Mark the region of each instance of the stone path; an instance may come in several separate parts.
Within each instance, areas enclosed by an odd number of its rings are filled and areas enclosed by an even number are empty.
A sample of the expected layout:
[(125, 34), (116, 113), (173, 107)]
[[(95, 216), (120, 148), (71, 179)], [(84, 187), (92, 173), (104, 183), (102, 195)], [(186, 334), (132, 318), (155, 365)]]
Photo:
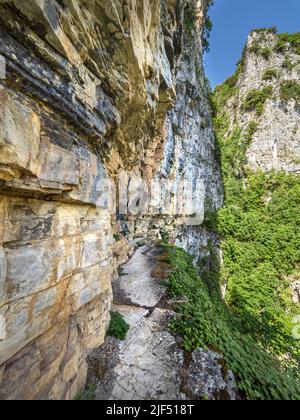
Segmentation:
[(173, 302), (167, 300), (161, 279), (157, 278), (162, 262), (158, 260), (162, 253), (161, 248), (155, 244), (141, 245), (129, 261), (122, 267), (119, 278), (113, 282), (114, 298), (114, 305), (113, 310), (120, 312), (124, 317), (130, 328), (124, 341), (120, 341), (112, 337), (107, 338), (104, 345), (92, 352), (89, 356), (89, 374), (88, 383), (97, 385), (93, 398), (100, 400), (177, 400), (209, 398), (214, 399), (236, 399), (234, 378), (231, 372), (224, 372), (222, 357), (216, 353), (199, 349), (190, 355), (185, 355), (180, 347), (179, 339), (170, 333), (168, 326), (170, 321), (176, 314), (171, 310), (166, 308), (172, 307)]
[(137, 249), (131, 260), (123, 266), (121, 276), (114, 282), (113, 286), (116, 305), (113, 309), (122, 313), (130, 328), (125, 341), (119, 341), (111, 337), (107, 338), (105, 344), (90, 355), (90, 374), (89, 383), (97, 383), (96, 399), (123, 400), (160, 400), (164, 399), (175, 400), (182, 399), (181, 388), (181, 373), (184, 363), (184, 356), (175, 338), (168, 330), (167, 326), (174, 313), (169, 310), (161, 308), (159, 304), (165, 292), (160, 280), (152, 277), (151, 272), (157, 261), (157, 256), (161, 254), (161, 250), (154, 245), (145, 245)]
[(120, 277), (116, 279), (113, 285), (114, 295), (114, 301), (122, 303), (126, 302), (130, 305), (138, 307), (153, 308), (157, 305), (165, 293), (165, 289), (161, 285), (158, 279), (154, 279), (151, 274), (153, 268), (157, 262), (157, 258), (161, 253), (160, 249), (154, 245), (143, 245), (137, 249), (130, 260), (122, 267)]

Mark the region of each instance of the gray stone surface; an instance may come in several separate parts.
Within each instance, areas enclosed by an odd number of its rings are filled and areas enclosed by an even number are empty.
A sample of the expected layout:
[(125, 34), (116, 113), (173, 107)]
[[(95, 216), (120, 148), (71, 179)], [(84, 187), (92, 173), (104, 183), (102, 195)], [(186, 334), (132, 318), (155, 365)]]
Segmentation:
[(300, 304), (300, 280), (295, 280), (291, 285), (292, 295), (292, 299), (293, 303), (298, 304)]
[[(124, 300), (127, 304), (113, 306), (114, 310), (121, 313), (130, 327), (125, 340), (121, 341), (108, 337), (104, 345), (92, 353), (89, 358), (90, 370), (90, 382), (97, 383), (96, 399), (122, 400), (159, 400), (166, 399), (175, 400), (181, 398), (181, 372), (184, 362), (183, 352), (178, 345), (178, 341), (168, 330), (168, 325), (171, 318), (175, 316), (174, 312), (156, 307), (164, 293), (164, 289), (159, 284), (159, 280), (151, 278), (151, 271), (155, 263), (155, 257), (161, 250), (154, 245), (148, 244), (137, 249), (129, 262), (125, 264), (123, 268), (127, 272), (127, 276), (122, 276), (117, 280), (122, 286), (122, 294), (118, 297)], [(134, 303), (128, 305), (128, 295)], [(141, 307), (145, 305), (148, 309)]]
[(146, 309), (133, 306), (125, 305), (113, 305), (112, 308), (113, 311), (116, 311), (122, 314), (126, 322), (130, 327), (130, 334), (132, 334), (139, 323), (143, 318), (149, 315), (149, 310)]
[[(164, 310), (156, 309), (149, 318), (144, 317), (138, 321), (136, 325), (132, 326), (125, 341), (121, 342), (111, 338), (97, 352), (96, 359), (107, 365), (107, 369), (102, 377), (98, 377), (96, 399), (121, 400), (161, 400), (165, 399), (174, 400), (181, 399), (181, 370), (184, 361), (183, 352), (179, 349), (175, 338), (166, 330), (165, 321), (166, 316), (173, 315)], [(110, 358), (113, 352), (114, 361)], [(137, 318), (140, 309), (137, 309)]]
[(156, 306), (164, 294), (165, 290), (161, 285), (158, 280), (151, 277), (151, 272), (153, 268), (153, 259), (151, 253), (154, 249), (148, 245), (144, 245), (136, 250), (136, 251), (132, 257), (122, 268), (122, 274), (113, 285), (116, 295), (135, 306), (151, 308)]
[[(249, 35), (244, 55), (245, 66), (237, 82), (237, 93), (228, 103), (228, 113), (231, 123), (231, 129), (236, 122), (245, 131), (251, 121), (255, 121), (258, 126), (246, 153), (249, 169), (268, 171), (273, 170), (282, 170), (289, 173), (300, 174), (300, 110), (299, 105), (295, 99), (283, 100), (280, 93), (282, 83), (289, 81), (299, 81), (299, 57), (288, 43), (284, 52), (277, 52), (275, 47), (279, 40), (276, 34), (254, 31)], [(256, 110), (244, 112), (242, 105), (249, 92), (253, 89), (261, 90), (267, 86), (271, 86), (273, 90), (271, 98), (266, 101), (262, 115), (257, 115)], [(268, 59), (250, 48), (256, 44), (271, 51)], [(269, 69), (277, 70), (278, 76), (266, 80), (264, 76)], [(287, 60), (293, 65), (290, 69), (284, 64)]]
[[(157, 292), (159, 285), (159, 280), (151, 278), (151, 271), (161, 254), (161, 248), (152, 242), (137, 249), (131, 259), (124, 266), (128, 274), (128, 284), (122, 276), (114, 282), (123, 284), (122, 294), (118, 294), (118, 304), (113, 304), (113, 310), (117, 311), (123, 315), (130, 328), (124, 341), (120, 341), (112, 337), (107, 338), (104, 345), (92, 352), (89, 356), (89, 367), (88, 384), (96, 384), (95, 399), (102, 400), (183, 400), (188, 398), (195, 399), (237, 399), (235, 387), (233, 374), (225, 369), (225, 363), (221, 355), (212, 352), (199, 349), (194, 352), (190, 362), (188, 353), (184, 353), (181, 347), (181, 340), (169, 331), (169, 323), (177, 314), (171, 310), (165, 308), (173, 308), (175, 303), (183, 302), (183, 299), (157, 299)], [(164, 295), (164, 288), (159, 288), (159, 296)], [(136, 304), (128, 303), (129, 294)], [(137, 305), (145, 302), (149, 299), (145, 308)]]
[(226, 370), (224, 360), (220, 354), (210, 351), (206, 351), (203, 349), (196, 349), (192, 355), (192, 361), (188, 370), (187, 376), (186, 389), (189, 396), (195, 398), (208, 399), (237, 400), (237, 393), (234, 376), (232, 372)]
[[(162, 216), (159, 207), (158, 214), (139, 215), (139, 206), (129, 222), (110, 209), (107, 194), (107, 180), (114, 180), (121, 171), (130, 171), (128, 182), (128, 203), (145, 203), (136, 199), (136, 177), (142, 177), (148, 187), (154, 177), (175, 192), (182, 172), (186, 172), (189, 181), (198, 180), (201, 188), (193, 187), (199, 212), (203, 216), (205, 200), (210, 199), (216, 208), (222, 201), (221, 184), (202, 62), (202, 34), (209, 0), (193, 0), (196, 12), (195, 36), (191, 37), (184, 24), (184, 12), (187, 1), (150, 0), (71, 0), (16, 0), (12, 2), (0, 1), (0, 53), (6, 60), (6, 78), (0, 82), (0, 316), (5, 316), (8, 334), (6, 340), (0, 340), (0, 399), (73, 399), (86, 380), (86, 352), (104, 342), (112, 296), (111, 281), (115, 276), (119, 265), (127, 261), (132, 250), (127, 241), (138, 237), (160, 237), (163, 230), (170, 230), (170, 240), (179, 240), (198, 257), (201, 249), (197, 238), (206, 235), (205, 229), (186, 229), (182, 218)], [(162, 288), (148, 276), (149, 269), (140, 253), (140, 261), (131, 261), (119, 294), (128, 296), (121, 304), (132, 303), (153, 308), (161, 298)], [(158, 201), (164, 205), (166, 201), (163, 194)]]

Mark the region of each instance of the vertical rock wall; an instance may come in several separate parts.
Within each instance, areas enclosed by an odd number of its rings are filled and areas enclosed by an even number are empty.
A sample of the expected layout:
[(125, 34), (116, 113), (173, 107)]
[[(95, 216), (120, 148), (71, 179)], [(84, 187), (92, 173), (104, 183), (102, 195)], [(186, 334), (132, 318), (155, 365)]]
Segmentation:
[[(199, 191), (199, 201), (217, 208), (222, 202), (222, 193), (218, 164), (215, 158), (213, 135), (202, 64), (201, 34), (208, 1), (144, 0), (13, 0), (0, 3), (0, 52), (6, 63), (6, 74), (0, 85), (0, 314), (4, 334), (0, 338), (0, 399), (72, 399), (86, 381), (86, 355), (89, 350), (102, 344), (109, 320), (109, 311), (112, 298), (111, 281), (118, 264), (125, 261), (130, 248), (127, 240), (137, 236), (159, 236), (165, 229), (172, 238), (198, 256), (208, 239), (204, 228), (183, 228), (181, 219), (157, 215), (133, 216), (120, 220), (117, 214), (112, 215), (105, 197), (106, 180), (115, 180), (117, 174), (123, 170), (142, 177), (147, 183), (156, 176), (163, 182), (169, 181), (175, 185), (181, 172), (186, 170), (191, 180), (203, 179), (203, 190)], [(119, 229), (127, 236), (119, 240)], [(186, 19), (191, 9), (192, 23)]]
[[(282, 90), (286, 85), (291, 92), (290, 84), (298, 86), (299, 92), (300, 57), (296, 42), (291, 42), (292, 34), (278, 34), (272, 29), (253, 31), (248, 38), (238, 70), (234, 77), (229, 84), (235, 79), (236, 84), (231, 97), (225, 109), (229, 117), (231, 129), (237, 122), (243, 131), (248, 127), (250, 122), (256, 122), (255, 132), (246, 153), (248, 166), (255, 171), (259, 170), (268, 171), (273, 170), (277, 171), (282, 170), (289, 173), (300, 174), (300, 115), (299, 100), (296, 96), (296, 91), (289, 99), (282, 94)], [(245, 101), (250, 93), (254, 91), (261, 92), (268, 87), (272, 92), (265, 100), (262, 111), (258, 113), (256, 108), (250, 109), (244, 109)], [(294, 34), (295, 40), (300, 38), (298, 34)]]

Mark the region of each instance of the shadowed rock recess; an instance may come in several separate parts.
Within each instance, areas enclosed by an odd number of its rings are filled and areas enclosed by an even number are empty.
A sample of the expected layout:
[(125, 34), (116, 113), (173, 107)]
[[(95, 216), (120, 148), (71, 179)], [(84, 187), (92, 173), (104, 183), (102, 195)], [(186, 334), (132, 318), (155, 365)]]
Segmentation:
[[(112, 279), (117, 277), (118, 266), (126, 262), (133, 249), (134, 239), (138, 237), (160, 238), (163, 233), (198, 259), (209, 252), (212, 238), (203, 227), (187, 227), (180, 218), (146, 212), (143, 216), (133, 215), (121, 218), (117, 213), (112, 215), (102, 198), (106, 179), (114, 180), (120, 171), (130, 171), (132, 178), (128, 179), (128, 192), (135, 194), (134, 177), (142, 177), (148, 185), (154, 177), (176, 190), (180, 176), (185, 170), (191, 181), (204, 180), (203, 188), (195, 192), (201, 214), (207, 208), (213, 211), (222, 205), (222, 188), (202, 63), (202, 34), (209, 0), (15, 0), (0, 2), (0, 53), (6, 64), (6, 75), (0, 82), (0, 319), (5, 321), (5, 334), (0, 336), (0, 399), (72, 399), (87, 382), (87, 353), (103, 344), (108, 325), (112, 298)], [(141, 311), (149, 311), (161, 293), (147, 289), (147, 277), (142, 284), (133, 284), (127, 298), (135, 303), (137, 289), (145, 287)], [(154, 311), (144, 322), (145, 333), (154, 327), (161, 312)], [(165, 331), (164, 343), (156, 357), (174, 344), (174, 338)], [(162, 395), (177, 398), (179, 391), (161, 389)], [(177, 373), (172, 371), (172, 383), (177, 383)], [(148, 342), (150, 348), (157, 346), (151, 337)], [(176, 357), (180, 366), (182, 356), (179, 350)], [(120, 395), (117, 387), (110, 394)], [(119, 369), (128, 369), (126, 364)]]

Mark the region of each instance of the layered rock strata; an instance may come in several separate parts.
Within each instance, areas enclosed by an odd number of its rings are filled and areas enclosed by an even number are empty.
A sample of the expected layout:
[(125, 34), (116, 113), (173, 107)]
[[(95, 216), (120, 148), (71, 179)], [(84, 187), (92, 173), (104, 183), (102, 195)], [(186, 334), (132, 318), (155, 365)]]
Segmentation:
[[(129, 172), (127, 191), (130, 197), (135, 195), (135, 178), (141, 177), (148, 187), (155, 177), (175, 191), (182, 173), (202, 189), (195, 191), (199, 214), (203, 214), (206, 207), (218, 207), (222, 201), (222, 192), (203, 70), (201, 38), (208, 1), (140, 0), (14, 0), (0, 2), (0, 53), (5, 63), (5, 73), (0, 83), (0, 399), (72, 399), (85, 382), (87, 373), (86, 354), (103, 343), (108, 323), (112, 297), (111, 280), (116, 274), (118, 265), (125, 262), (133, 249), (128, 241), (137, 236), (160, 236), (164, 232), (198, 256), (205, 251), (198, 244), (199, 237), (207, 245), (208, 239), (204, 228), (183, 226), (184, 220), (167, 212), (145, 210), (129, 215), (112, 210), (107, 193), (108, 181), (115, 181), (122, 171)], [(165, 195), (161, 192), (158, 208), (162, 208)]]

